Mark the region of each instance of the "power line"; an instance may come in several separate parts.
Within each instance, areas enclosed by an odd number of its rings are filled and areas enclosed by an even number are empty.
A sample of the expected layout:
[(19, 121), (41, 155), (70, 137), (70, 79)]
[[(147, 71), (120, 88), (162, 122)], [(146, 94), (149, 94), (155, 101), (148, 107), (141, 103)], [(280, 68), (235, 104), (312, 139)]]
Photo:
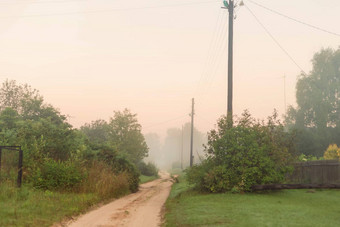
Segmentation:
[(213, 47), (215, 48), (215, 43), (217, 35), (220, 31), (221, 20), (221, 15), (223, 11), (220, 8), (216, 23), (214, 27), (214, 31), (212, 36), (210, 42), (206, 59), (201, 75), (197, 85), (196, 90), (193, 96), (194, 97), (196, 97), (196, 93), (199, 91), (199, 87), (201, 83), (204, 78), (208, 67), (208, 63), (210, 63)]
[(266, 32), (278, 46), (290, 59), (303, 73), (305, 73), (304, 71), (295, 60), (289, 53), (275, 38), (263, 24), (254, 13), (250, 9), (247, 5), (244, 5), (247, 9), (254, 17), (258, 23), (259, 23)]
[(59, 1), (53, 0), (51, 1), (28, 1), (12, 2), (0, 2), (0, 4), (1, 6), (6, 5), (10, 5), (27, 4), (40, 4), (57, 3), (61, 3), (78, 2), (84, 2), (88, 0), (61, 0)]
[[(204, 81), (203, 81), (205, 85), (200, 91), (199, 97), (204, 98), (205, 93), (209, 90), (218, 68), (221, 62), (221, 57), (223, 56), (224, 50), (223, 46), (225, 46), (226, 33), (227, 25), (226, 27), (227, 22), (222, 17), (222, 21), (218, 29), (216, 39), (214, 43), (215, 44), (211, 52), (211, 60), (207, 66), (203, 74)], [(201, 102), (203, 101), (199, 101), (197, 102)]]
[(1, 18), (24, 18), (41, 17), (60, 16), (72, 15), (85, 14), (90, 14), (103, 13), (119, 11), (141, 10), (146, 9), (156, 9), (161, 8), (176, 7), (183, 6), (196, 5), (214, 3), (221, 2), (219, 1), (204, 1), (200, 2), (193, 2), (187, 3), (177, 4), (154, 6), (139, 7), (131, 8), (122, 8), (102, 10), (85, 11), (73, 12), (62, 13), (42, 14), (25, 15), (21, 16), (6, 16), (0, 17)]
[(174, 121), (182, 119), (188, 116), (189, 115), (183, 115), (181, 116), (176, 118), (170, 119), (165, 121), (150, 125), (148, 125), (145, 127), (142, 128), (145, 129), (161, 125)]
[(324, 32), (340, 37), (340, 34), (330, 31), (314, 25), (310, 24), (294, 18), (279, 12), (275, 10), (269, 8), (256, 2), (252, 0), (246, 0), (258, 6), (271, 12), (281, 16), (283, 17), (291, 20), (301, 24), (315, 29), (320, 31)]

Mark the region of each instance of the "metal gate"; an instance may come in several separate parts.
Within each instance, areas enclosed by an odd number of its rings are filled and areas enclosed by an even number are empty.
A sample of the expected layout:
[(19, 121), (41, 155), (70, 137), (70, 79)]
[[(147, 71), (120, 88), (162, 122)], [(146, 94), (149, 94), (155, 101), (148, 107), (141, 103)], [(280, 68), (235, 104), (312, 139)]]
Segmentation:
[(16, 151), (19, 153), (18, 160), (17, 178), (17, 186), (20, 187), (21, 187), (22, 181), (22, 177), (23, 159), (23, 152), (21, 148), (21, 146), (0, 146), (0, 183), (1, 183), (2, 161), (2, 156), (3, 150)]

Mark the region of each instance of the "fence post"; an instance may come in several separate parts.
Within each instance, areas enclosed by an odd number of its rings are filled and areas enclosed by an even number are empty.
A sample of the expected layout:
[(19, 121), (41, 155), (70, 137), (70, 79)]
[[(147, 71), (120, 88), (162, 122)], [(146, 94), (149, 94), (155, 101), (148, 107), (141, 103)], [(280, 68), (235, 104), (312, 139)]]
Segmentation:
[(21, 146), (19, 149), (19, 156), (18, 171), (18, 177), (17, 181), (18, 187), (21, 187), (22, 179), (22, 175), (23, 159), (23, 151), (21, 150)]
[(1, 182), (1, 168), (2, 154), (2, 149), (0, 146), (0, 184)]
[(0, 173), (1, 171), (1, 164), (2, 152), (2, 148), (0, 146)]

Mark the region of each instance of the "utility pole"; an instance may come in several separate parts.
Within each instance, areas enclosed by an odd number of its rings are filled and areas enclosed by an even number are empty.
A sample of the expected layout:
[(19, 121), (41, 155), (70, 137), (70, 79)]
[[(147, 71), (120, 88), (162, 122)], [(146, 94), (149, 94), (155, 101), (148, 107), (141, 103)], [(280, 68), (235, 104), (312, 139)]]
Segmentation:
[(228, 95), (227, 110), (227, 114), (228, 126), (232, 128), (233, 120), (232, 122), (233, 108), (233, 103), (232, 105), (233, 99), (233, 31), (234, 11), (234, 0), (229, 0), (229, 2), (226, 0), (223, 1), (225, 7), (221, 7), (228, 10), (229, 16), (229, 20), (228, 41)]
[(192, 111), (190, 115), (191, 117), (191, 137), (190, 152), (190, 167), (192, 167), (193, 163), (193, 137), (194, 121), (194, 98), (192, 98)]
[(183, 130), (183, 124), (182, 127), (182, 131), (181, 146), (181, 168), (183, 171), (183, 146), (184, 138), (183, 140), (184, 135)]
[(287, 114), (286, 101), (286, 75), (285, 73), (283, 78), (284, 80), (284, 102), (285, 114)]

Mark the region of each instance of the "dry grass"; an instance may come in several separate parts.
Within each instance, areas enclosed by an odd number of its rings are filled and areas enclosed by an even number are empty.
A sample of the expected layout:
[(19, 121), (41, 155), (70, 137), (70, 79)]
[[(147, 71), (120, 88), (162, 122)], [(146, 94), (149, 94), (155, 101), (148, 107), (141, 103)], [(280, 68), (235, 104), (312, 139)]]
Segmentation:
[(104, 199), (118, 197), (128, 193), (129, 191), (129, 184), (128, 180), (129, 176), (125, 173), (121, 173), (117, 175), (113, 173), (111, 169), (105, 163), (99, 162), (93, 162), (87, 171), (88, 174), (86, 180), (83, 181), (80, 187), (80, 191), (87, 193), (95, 193)]

